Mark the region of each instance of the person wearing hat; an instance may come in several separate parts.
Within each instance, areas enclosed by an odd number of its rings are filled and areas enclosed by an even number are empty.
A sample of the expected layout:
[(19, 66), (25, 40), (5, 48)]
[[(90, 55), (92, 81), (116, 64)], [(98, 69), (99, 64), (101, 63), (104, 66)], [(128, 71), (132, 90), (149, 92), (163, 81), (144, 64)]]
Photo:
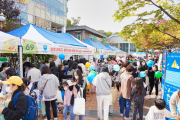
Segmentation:
[(3, 114), (5, 119), (8, 120), (18, 120), (22, 119), (25, 115), (27, 108), (27, 101), (26, 96), (22, 92), (20, 93), (16, 102), (16, 107), (14, 107), (13, 101), (16, 94), (16, 93), (20, 92), (22, 87), (21, 87), (23, 83), (22, 79), (20, 77), (16, 76), (14, 76), (10, 77), (7, 81), (2, 81), (2, 83), (7, 85), (6, 90), (7, 94), (8, 93), (10, 94), (6, 97), (5, 102), (6, 102), (8, 107), (7, 108), (1, 107), (0, 108), (0, 114)]
[(109, 111), (110, 99), (110, 95), (112, 83), (111, 78), (109, 75), (109, 72), (108, 67), (104, 67), (104, 65), (101, 69), (101, 73), (96, 76), (93, 81), (93, 85), (96, 87), (97, 103), (97, 109), (98, 107), (97, 114), (98, 118), (100, 118), (100, 120), (102, 120), (103, 119), (102, 112), (102, 105), (104, 105), (104, 116), (104, 120), (109, 120), (109, 116), (108, 115)]

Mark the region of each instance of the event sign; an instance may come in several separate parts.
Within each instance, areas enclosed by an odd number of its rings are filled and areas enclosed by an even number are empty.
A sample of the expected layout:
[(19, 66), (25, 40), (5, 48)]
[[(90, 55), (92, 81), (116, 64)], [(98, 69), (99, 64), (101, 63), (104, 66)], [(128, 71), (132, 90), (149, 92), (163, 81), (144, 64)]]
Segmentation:
[(0, 52), (3, 53), (17, 53), (18, 51), (18, 39), (16, 38), (11, 38), (13, 39), (9, 39), (4, 41), (0, 41), (0, 49), (1, 47)]
[[(167, 106), (166, 107), (167, 110), (170, 110), (169, 102), (171, 97), (174, 92), (179, 90), (180, 88), (180, 66), (179, 68), (180, 62), (180, 53), (168, 53), (167, 56), (166, 68), (165, 79), (164, 93), (164, 97), (163, 97), (166, 102)], [(171, 120), (170, 118), (169, 120)]]
[(53, 54), (62, 53), (66, 55), (66, 54), (73, 55), (93, 55), (93, 49), (90, 49), (86, 47), (81, 47), (66, 45), (56, 44), (50, 48), (51, 54)]

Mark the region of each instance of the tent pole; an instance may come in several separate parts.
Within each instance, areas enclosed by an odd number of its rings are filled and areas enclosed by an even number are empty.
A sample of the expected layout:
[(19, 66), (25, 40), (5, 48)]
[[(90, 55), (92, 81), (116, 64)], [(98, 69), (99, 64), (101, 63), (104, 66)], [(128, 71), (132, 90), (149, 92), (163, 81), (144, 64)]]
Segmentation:
[(22, 46), (19, 46), (19, 50), (20, 58), (20, 77), (23, 78), (23, 65), (22, 62), (23, 64), (22, 59)]

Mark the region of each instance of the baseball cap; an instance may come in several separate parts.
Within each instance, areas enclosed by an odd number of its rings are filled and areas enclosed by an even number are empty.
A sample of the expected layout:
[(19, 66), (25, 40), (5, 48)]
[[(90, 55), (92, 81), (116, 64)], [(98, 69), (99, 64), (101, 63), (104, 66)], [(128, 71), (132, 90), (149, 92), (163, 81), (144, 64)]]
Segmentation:
[(14, 76), (10, 77), (7, 81), (2, 81), (3, 84), (14, 84), (20, 86), (24, 83), (23, 82), (22, 79), (18, 76)]

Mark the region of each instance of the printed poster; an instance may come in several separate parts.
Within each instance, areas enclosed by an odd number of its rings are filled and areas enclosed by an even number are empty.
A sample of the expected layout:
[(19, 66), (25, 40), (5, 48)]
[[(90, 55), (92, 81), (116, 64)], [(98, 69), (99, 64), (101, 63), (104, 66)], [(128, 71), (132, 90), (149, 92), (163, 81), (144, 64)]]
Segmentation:
[[(163, 97), (166, 102), (166, 109), (170, 111), (170, 109), (169, 102), (171, 97), (174, 92), (180, 90), (180, 66), (179, 68), (180, 62), (180, 53), (168, 53), (167, 55), (166, 70), (165, 77), (166, 75), (165, 80), (164, 93), (164, 97)], [(170, 120), (172, 119), (167, 119)]]

